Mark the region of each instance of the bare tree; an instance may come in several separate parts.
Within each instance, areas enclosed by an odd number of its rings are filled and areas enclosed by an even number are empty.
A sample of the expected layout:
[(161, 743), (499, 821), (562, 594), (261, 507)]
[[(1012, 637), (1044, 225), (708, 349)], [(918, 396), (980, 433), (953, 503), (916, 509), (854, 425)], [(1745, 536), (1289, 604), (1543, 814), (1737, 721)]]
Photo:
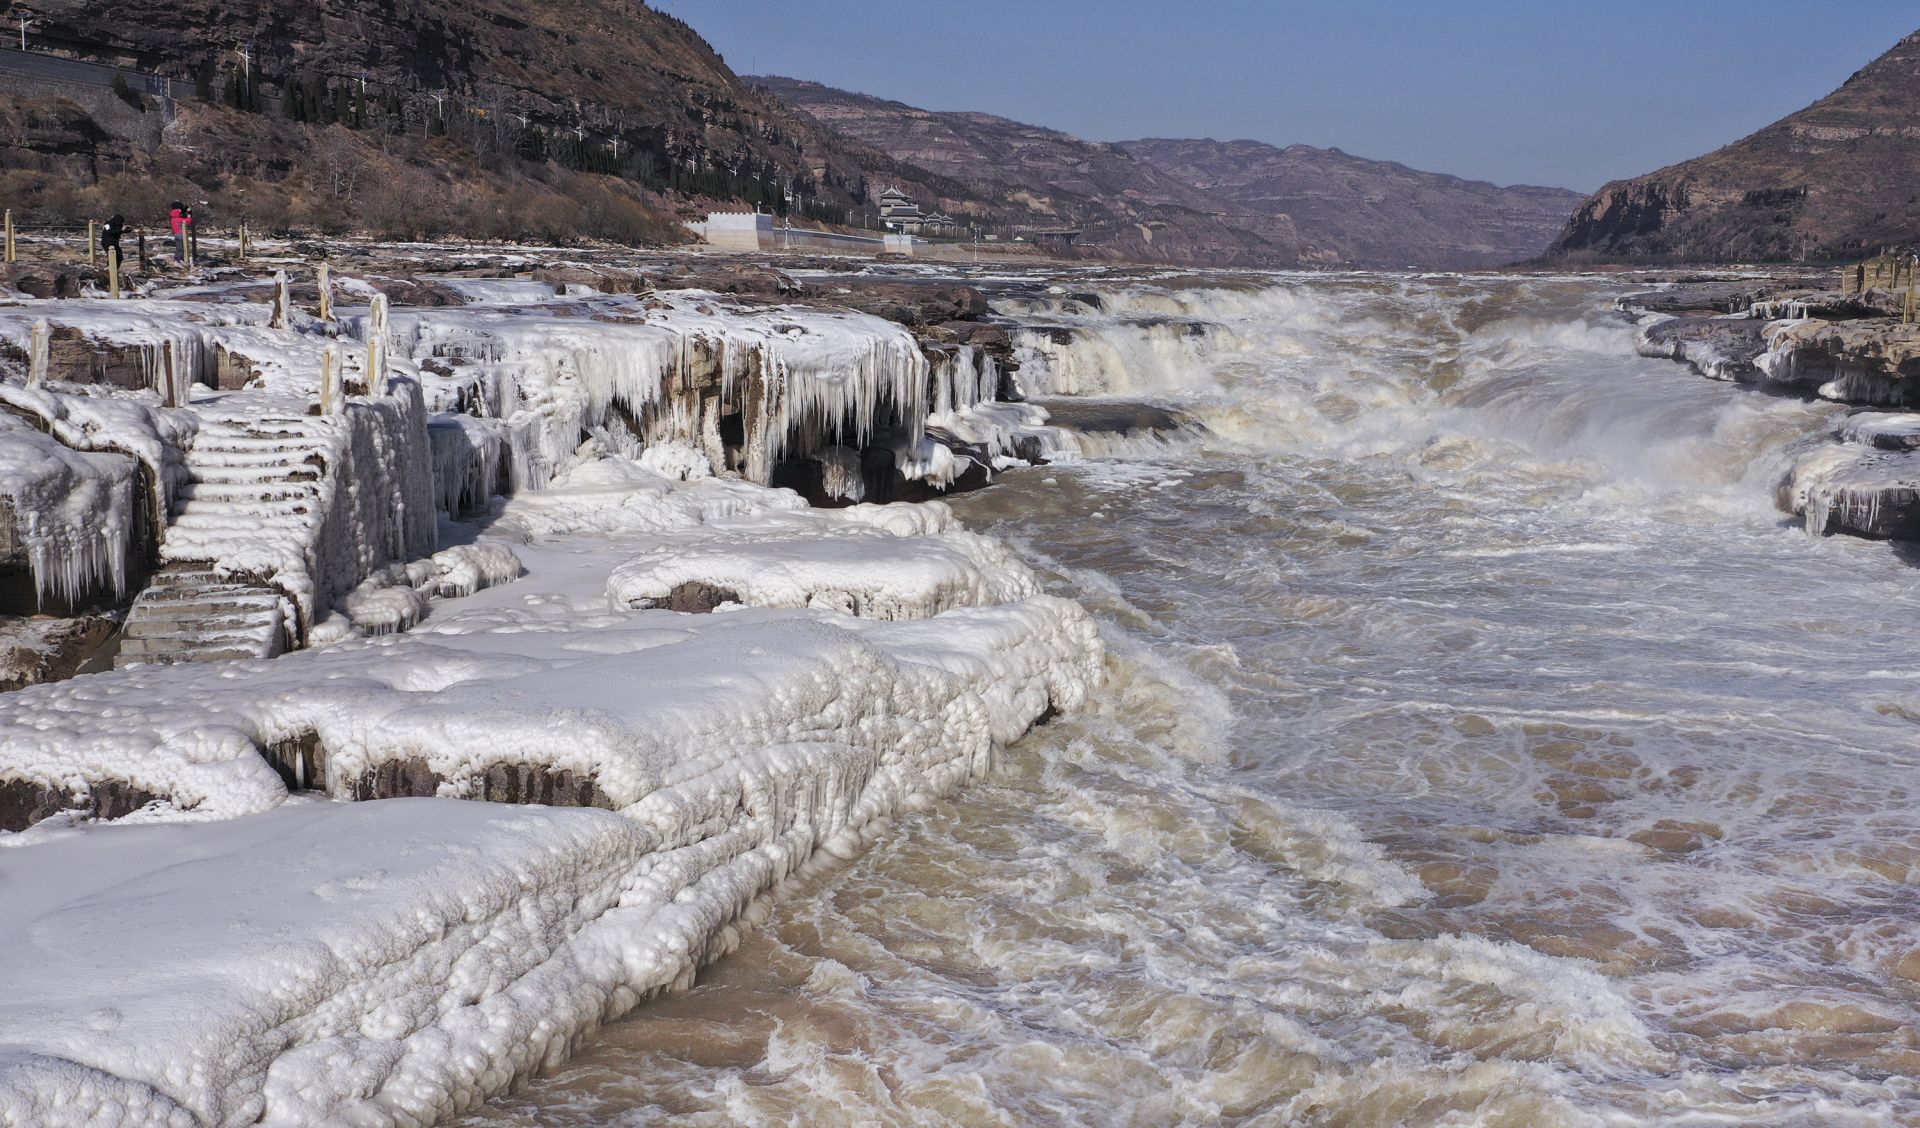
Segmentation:
[(333, 199), (348, 202), (355, 200), (360, 181), (365, 171), (366, 162), (358, 141), (345, 126), (334, 125), (326, 128), (316, 151), (317, 164), (324, 178), (327, 190)]

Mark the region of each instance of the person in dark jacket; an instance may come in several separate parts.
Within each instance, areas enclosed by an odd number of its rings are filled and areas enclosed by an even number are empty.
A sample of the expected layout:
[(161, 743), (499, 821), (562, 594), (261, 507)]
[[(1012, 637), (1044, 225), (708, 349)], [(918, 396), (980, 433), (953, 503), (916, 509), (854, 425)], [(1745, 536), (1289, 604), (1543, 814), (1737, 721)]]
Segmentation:
[(125, 228), (124, 216), (116, 212), (105, 224), (100, 232), (100, 248), (111, 262), (121, 259), (120, 241)]
[(193, 221), (191, 211), (181, 202), (175, 201), (172, 205), (170, 213), (170, 224), (176, 247), (175, 254), (176, 262), (185, 263), (188, 230)]

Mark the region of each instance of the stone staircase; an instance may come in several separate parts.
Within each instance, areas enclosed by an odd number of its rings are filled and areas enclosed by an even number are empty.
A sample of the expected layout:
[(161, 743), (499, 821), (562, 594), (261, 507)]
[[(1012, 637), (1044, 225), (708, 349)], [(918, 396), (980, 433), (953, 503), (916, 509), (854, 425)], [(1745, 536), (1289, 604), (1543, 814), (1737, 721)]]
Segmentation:
[(162, 569), (136, 599), (126, 619), (115, 664), (200, 662), (273, 657), (286, 649), (287, 634), (281, 593), (265, 585), (224, 581), (205, 564), (175, 564)]
[(334, 437), (317, 418), (278, 414), (243, 421), (205, 418), (185, 462), (188, 480), (178, 492), (161, 553), (166, 564), (129, 610), (116, 665), (273, 657), (289, 647), (298, 633), (287, 598), (266, 579), (287, 570), (302, 570), (322, 516), (324, 476)]

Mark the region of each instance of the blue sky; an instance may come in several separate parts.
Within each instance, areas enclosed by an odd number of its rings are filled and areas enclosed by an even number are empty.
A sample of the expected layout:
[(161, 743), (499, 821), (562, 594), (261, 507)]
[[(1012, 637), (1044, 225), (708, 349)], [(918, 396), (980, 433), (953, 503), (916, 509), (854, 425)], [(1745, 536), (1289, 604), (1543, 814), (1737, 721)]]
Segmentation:
[(938, 109), (978, 109), (1104, 141), (1148, 136), (1237, 138), (1338, 147), (1359, 155), (1499, 182), (1551, 184), (1584, 190), (1706, 152), (1818, 99), (1920, 24), (1920, 3), (1885, 0), (1615, 0), (1594, 4), (1557, 0), (1300, 0), (973, 0), (935, 4), (896, 0), (653, 0), (706, 35), (738, 73), (781, 73)]

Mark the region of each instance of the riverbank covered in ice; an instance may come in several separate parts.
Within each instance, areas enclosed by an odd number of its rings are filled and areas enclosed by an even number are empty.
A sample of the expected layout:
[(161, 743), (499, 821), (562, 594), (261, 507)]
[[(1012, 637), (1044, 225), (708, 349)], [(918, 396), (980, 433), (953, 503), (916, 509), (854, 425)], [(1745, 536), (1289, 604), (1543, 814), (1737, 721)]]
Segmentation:
[[(769, 895), (795, 874), (858, 851), (895, 819), (976, 780), (1036, 723), (1082, 705), (1104, 676), (1104, 646), (1085, 611), (1050, 595), (1005, 543), (964, 530), (937, 497), (1073, 451), (1073, 440), (1012, 389), (1010, 344), (977, 291), (934, 280), (849, 285), (813, 302), (775, 272), (702, 280), (744, 291), (656, 288), (635, 271), (555, 274), (493, 266), (426, 277), (269, 281), (237, 271), (127, 300), (0, 298), (0, 456), (0, 528), (0, 618), (43, 655), (0, 700), (0, 983), (0, 1107), (0, 1125), (316, 1123), (425, 1124), (454, 1114), (563, 1059), (583, 1036), (732, 948)], [(104, 651), (96, 628), (55, 656), (40, 622), (114, 624)]]
[[(565, 1056), (579, 1038), (731, 948), (760, 898), (819, 859), (849, 856), (895, 818), (974, 779), (1040, 718), (1078, 706), (1100, 679), (1102, 645), (1078, 606), (1040, 594), (1024, 565), (934, 505), (802, 510), (787, 493), (709, 479), (675, 483), (632, 464), (610, 463), (504, 509), (492, 526), (526, 565), (519, 580), (444, 604), (416, 630), (221, 668), (148, 666), (26, 690), (0, 699), (0, 738), (13, 776), (48, 783), (110, 774), (154, 803), (114, 825), (55, 815), (0, 841), (0, 870), (13, 910), (0, 928), (0, 981), (47, 985), (0, 999), (0, 1124), (428, 1122), (466, 1108)], [(658, 574), (667, 542), (685, 577), (731, 594), (709, 615), (631, 609), (638, 577)], [(803, 582), (837, 546), (858, 549), (860, 599), (831, 584), (808, 595)], [(338, 795), (439, 797), (339, 807), (288, 797), (293, 779)], [(607, 810), (537, 810), (461, 801), (525, 796)], [(767, 594), (739, 581), (741, 565), (790, 578)]]

